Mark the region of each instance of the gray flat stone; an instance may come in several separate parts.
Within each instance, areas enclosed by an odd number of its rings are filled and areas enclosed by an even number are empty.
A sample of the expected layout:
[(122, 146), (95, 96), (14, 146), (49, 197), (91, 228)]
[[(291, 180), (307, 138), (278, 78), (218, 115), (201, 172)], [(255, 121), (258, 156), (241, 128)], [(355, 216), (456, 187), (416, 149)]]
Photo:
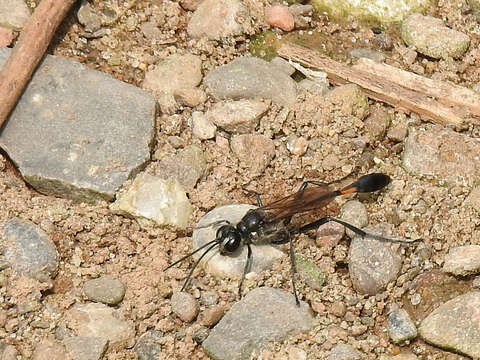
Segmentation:
[(253, 290), (247, 294), (245, 298), (233, 305), (231, 309), (213, 329), (202, 345), (205, 351), (211, 358), (219, 360), (231, 360), (250, 359), (252, 352), (259, 349), (268, 342), (281, 341), (290, 334), (309, 330), (313, 325), (313, 315), (307, 303), (301, 301), (298, 308), (293, 295), (278, 289), (262, 287)]
[(55, 245), (45, 232), (34, 224), (30, 222), (18, 219), (12, 219), (5, 222), (2, 227), (0, 234), (3, 239), (1, 244), (4, 249), (5, 258), (17, 272), (28, 277), (43, 281), (48, 281), (55, 274), (58, 264), (58, 254)]
[(275, 103), (285, 106), (290, 106), (294, 104), (296, 100), (296, 83), (290, 76), (283, 72), (278, 70), (277, 66), (273, 66), (269, 63), (261, 59), (252, 57), (240, 57), (225, 65), (216, 68), (208, 73), (204, 80), (204, 83), (211, 94), (218, 99), (234, 99), (232, 100), (263, 98), (264, 99), (270, 99)]
[(424, 319), (419, 328), (419, 335), (426, 341), (439, 347), (461, 353), (476, 359), (480, 358), (480, 291), (474, 291), (458, 296), (440, 306)]
[(480, 142), (465, 135), (449, 130), (440, 130), (436, 129), (424, 131), (419, 131), (411, 130), (406, 140), (402, 158), (404, 167), (408, 171), (420, 176), (432, 176), (436, 177), (440, 180), (455, 184), (472, 186), (480, 176)]
[[(257, 208), (255, 206), (244, 204), (232, 204), (218, 207), (207, 213), (199, 222), (193, 233), (192, 240), (192, 248), (197, 249), (201, 246), (215, 239), (217, 229), (226, 223), (214, 224), (221, 220), (227, 220), (233, 224), (237, 224), (242, 218), (248, 210)], [(235, 277), (239, 278), (243, 273), (247, 257), (247, 247), (243, 246), (236, 252), (228, 256), (221, 255), (217, 249), (212, 250), (201, 262), (206, 271), (220, 277)], [(261, 245), (252, 245), (252, 253), (253, 259), (251, 272), (259, 272), (271, 268), (274, 262), (286, 256), (281, 250), (272, 245), (263, 244)], [(193, 256), (198, 259), (200, 252)]]
[[(150, 158), (150, 146), (154, 138), (155, 99), (141, 89), (114, 79), (108, 75), (88, 68), (80, 64), (64, 58), (47, 55), (37, 70), (8, 120), (0, 133), (0, 145), (11, 157), (28, 183), (41, 193), (91, 202), (101, 199), (112, 200), (117, 189), (130, 177), (134, 175)], [(9, 53), (8, 49), (0, 48), (0, 67), (5, 62)]]

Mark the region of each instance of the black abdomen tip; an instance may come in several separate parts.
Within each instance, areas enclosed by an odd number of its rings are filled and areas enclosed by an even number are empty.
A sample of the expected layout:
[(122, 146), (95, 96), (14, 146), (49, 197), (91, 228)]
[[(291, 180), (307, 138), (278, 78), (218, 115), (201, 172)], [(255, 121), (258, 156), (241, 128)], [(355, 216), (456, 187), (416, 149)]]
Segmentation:
[(373, 173), (360, 177), (353, 185), (357, 188), (357, 192), (361, 193), (377, 191), (383, 188), (389, 184), (391, 180), (390, 176), (380, 173)]

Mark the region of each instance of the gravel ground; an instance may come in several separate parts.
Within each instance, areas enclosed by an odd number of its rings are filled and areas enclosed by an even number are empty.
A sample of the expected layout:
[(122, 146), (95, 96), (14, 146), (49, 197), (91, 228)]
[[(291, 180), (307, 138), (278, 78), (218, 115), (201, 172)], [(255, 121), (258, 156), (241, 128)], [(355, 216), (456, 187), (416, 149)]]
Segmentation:
[[(195, 211), (186, 231), (155, 227), (141, 228), (135, 220), (110, 214), (107, 203), (90, 205), (42, 195), (27, 187), (8, 159), (2, 155), (0, 165), (0, 222), (15, 217), (32, 221), (45, 231), (55, 243), (60, 259), (59, 271), (51, 289), (43, 289), (35, 310), (20, 314), (13, 304), (24, 303), (38, 284), (21, 282), (9, 268), (0, 273), (2, 303), (0, 307), (0, 338), (6, 338), (22, 358), (31, 358), (39, 340), (54, 338), (55, 330), (50, 327), (35, 326), (35, 320), (54, 322), (55, 314), (62, 314), (74, 304), (84, 302), (83, 285), (89, 280), (102, 274), (114, 275), (126, 285), (125, 297), (116, 307), (125, 318), (133, 322), (136, 338), (150, 329), (159, 331), (163, 359), (203, 359), (208, 357), (193, 338), (200, 325), (183, 321), (171, 313), (170, 296), (180, 288), (192, 262), (164, 272), (166, 266), (191, 250), (191, 231), (202, 215), (217, 206), (229, 203), (255, 203), (255, 199), (243, 188), (260, 192), (265, 203), (296, 190), (304, 179), (315, 179), (329, 182), (341, 178), (353, 170), (359, 173), (384, 172), (395, 181), (382, 193), (359, 197), (367, 210), (370, 224), (387, 223), (396, 236), (411, 239), (422, 239), (422, 247), (408, 246), (403, 250), (402, 283), (390, 284), (383, 293), (370, 297), (355, 293), (345, 262), (350, 240), (345, 238), (333, 249), (316, 245), (313, 232), (295, 237), (296, 251), (316, 263), (326, 275), (325, 285), (320, 291), (314, 290), (301, 280), (297, 284), (301, 299), (310, 303), (317, 316), (318, 323), (310, 332), (290, 337), (284, 342), (269, 345), (258, 357), (263, 359), (280, 358), (301, 359), (305, 353), (308, 359), (323, 359), (339, 340), (351, 344), (372, 359), (409, 350), (422, 359), (462, 359), (460, 355), (444, 352), (417, 339), (407, 346), (400, 347), (391, 343), (385, 330), (388, 310), (411, 296), (409, 285), (418, 274), (441, 267), (446, 253), (454, 246), (480, 243), (480, 224), (477, 211), (463, 204), (472, 187), (459, 185), (445, 185), (433, 178), (415, 176), (402, 169), (401, 158), (403, 143), (392, 136), (374, 136), (360, 124), (345, 124), (342, 117), (330, 116), (328, 131), (318, 133), (315, 123), (317, 110), (323, 106), (325, 114), (338, 114), (337, 108), (323, 98), (304, 91), (293, 109), (297, 115), (284, 124), (282, 109), (274, 104), (262, 119), (256, 132), (274, 140), (275, 157), (262, 174), (253, 174), (241, 165), (228, 146), (227, 134), (217, 135), (217, 140), (201, 141), (193, 137), (188, 121), (193, 110), (185, 106), (175, 115), (159, 115), (156, 136), (155, 153), (170, 153), (189, 144), (200, 145), (207, 161), (207, 173), (188, 195)], [(116, 1), (94, 1), (92, 6), (99, 11), (112, 7), (124, 13), (109, 25), (110, 35), (88, 39), (73, 10), (58, 32), (49, 50), (52, 54), (67, 57), (109, 74), (120, 80), (140, 86), (147, 71), (158, 61), (173, 53), (186, 49), (202, 58), (203, 73), (248, 52), (249, 37), (269, 27), (263, 22), (256, 19), (245, 34), (221, 43), (190, 39), (185, 30), (192, 13), (181, 9), (176, 1)], [(394, 46), (386, 52), (396, 65), (407, 70), (423, 68), (426, 75), (471, 88), (480, 81), (478, 62), (462, 60), (434, 60), (419, 57), (412, 63), (406, 62), (398, 30), (386, 31)], [(334, 57), (341, 58), (359, 44), (376, 47), (367, 41), (373, 33), (370, 27), (353, 22), (341, 25), (316, 14), (311, 28), (328, 35), (328, 46), (338, 49)], [(217, 303), (227, 310), (237, 301), (237, 280), (216, 278), (197, 269), (189, 293), (199, 300), (205, 293), (214, 292), (218, 298)], [(471, 49), (478, 49), (478, 23), (471, 13), (464, 13), (464, 1), (440, 1), (430, 14), (445, 19), (446, 25), (471, 35)], [(270, 269), (246, 280), (245, 293), (261, 285), (290, 290), (290, 262), (287, 257)], [(435, 125), (423, 122), (414, 114), (408, 116), (382, 104), (371, 103), (369, 112), (384, 111), (391, 119), (387, 131), (406, 124), (417, 129), (437, 129)], [(146, 38), (140, 28), (152, 15), (166, 17), (156, 42)], [(308, 139), (309, 150), (303, 155), (292, 155), (285, 146), (288, 136)], [(104, 359), (137, 359), (134, 348), (107, 349)], [(351, 128), (351, 137), (363, 136), (367, 146), (354, 147), (340, 135)], [(252, 12), (259, 14), (269, 1), (244, 1)], [(335, 215), (348, 199), (339, 199), (326, 211)], [(322, 160), (328, 154), (335, 154), (334, 162), (343, 166), (334, 166)], [(468, 136), (479, 137), (479, 129), (472, 127), (463, 132)], [(205, 111), (212, 106), (209, 99), (194, 110)], [(427, 249), (424, 260), (417, 262), (422, 256), (420, 249)], [(153, 171), (157, 165), (154, 161), (146, 170)], [(473, 58), (475, 52), (471, 51), (465, 58)], [(178, 137), (174, 148), (171, 137)]]

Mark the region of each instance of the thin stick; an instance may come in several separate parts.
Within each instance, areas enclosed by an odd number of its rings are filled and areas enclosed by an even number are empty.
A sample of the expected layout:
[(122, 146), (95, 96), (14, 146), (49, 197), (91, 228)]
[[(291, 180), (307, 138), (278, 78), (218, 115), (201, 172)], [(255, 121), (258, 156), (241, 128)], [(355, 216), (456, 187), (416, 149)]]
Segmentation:
[(6, 63), (0, 73), (0, 116), (0, 128), (14, 107), (23, 90), (43, 56), (56, 30), (75, 1), (76, 0), (42, 0), (31, 17)]
[[(335, 84), (355, 83), (361, 87), (369, 97), (389, 104), (399, 109), (416, 112), (422, 117), (443, 125), (451, 124), (458, 128), (462, 128), (470, 122), (474, 122), (476, 120), (462, 113), (464, 108), (474, 114), (480, 114), (480, 97), (472, 91), (446, 82), (433, 81), (420, 76), (414, 76), (407, 72), (388, 65), (373, 64), (367, 60), (362, 60), (358, 65), (351, 67), (335, 61), (324, 55), (297, 45), (286, 43), (277, 51), (279, 56), (298, 62), (303, 65), (326, 72), (330, 81)], [(432, 86), (440, 88), (436, 90), (431, 90)]]

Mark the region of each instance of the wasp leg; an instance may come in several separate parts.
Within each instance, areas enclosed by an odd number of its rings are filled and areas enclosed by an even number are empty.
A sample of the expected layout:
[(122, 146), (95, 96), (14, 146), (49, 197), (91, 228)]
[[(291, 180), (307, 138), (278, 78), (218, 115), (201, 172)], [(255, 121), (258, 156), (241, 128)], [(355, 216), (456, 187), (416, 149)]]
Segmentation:
[(241, 298), (242, 294), (242, 286), (245, 278), (248, 273), (250, 272), (252, 263), (253, 262), (252, 251), (250, 244), (248, 242), (247, 247), (247, 251), (248, 249), (247, 255), (247, 259), (242, 276), (241, 280), (240, 280), (238, 292), (239, 298)]
[(258, 207), (263, 207), (263, 203), (260, 196), (256, 191), (247, 189), (244, 188), (243, 190), (251, 194), (255, 195)]
[(341, 224), (355, 233), (363, 237), (369, 237), (378, 240), (387, 242), (410, 243), (412, 242), (398, 239), (392, 239), (384, 237), (379, 235), (368, 233), (348, 223), (338, 219), (331, 217), (325, 217), (315, 221), (290, 231), (290, 235), (302, 233), (319, 227), (324, 224), (332, 221)]
[(271, 242), (273, 244), (284, 244), (289, 243), (289, 253), (291, 265), (291, 272), (292, 288), (295, 298), (297, 307), (301, 305), (300, 304), (297, 293), (295, 284), (296, 264), (294, 254), (294, 248), (292, 239), (290, 231), (283, 230), (278, 232), (275, 237)]

